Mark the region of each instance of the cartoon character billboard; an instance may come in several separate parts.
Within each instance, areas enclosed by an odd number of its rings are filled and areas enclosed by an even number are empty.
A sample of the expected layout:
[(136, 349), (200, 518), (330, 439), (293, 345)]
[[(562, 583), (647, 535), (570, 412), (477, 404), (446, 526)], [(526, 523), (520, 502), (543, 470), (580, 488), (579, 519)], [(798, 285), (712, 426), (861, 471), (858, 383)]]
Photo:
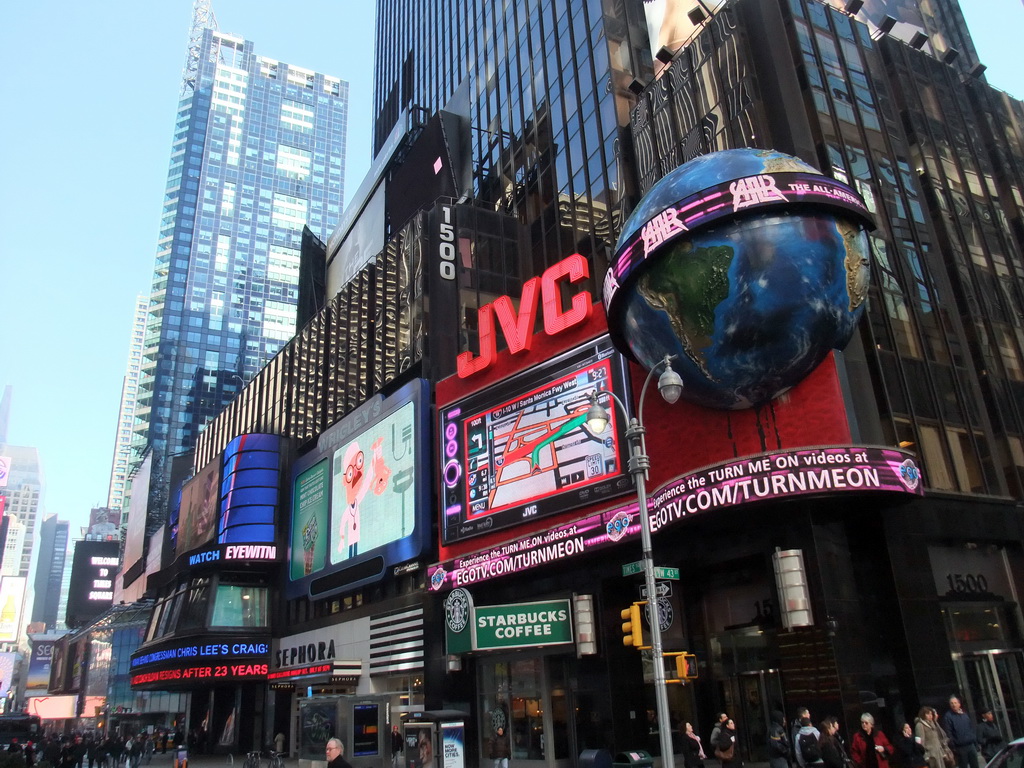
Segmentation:
[(293, 474), (288, 596), (308, 595), (318, 596), (378, 580), (388, 566), (419, 556), (428, 532), (427, 505), (429, 455), (427, 446), (429, 401), (426, 381), (416, 380), (389, 397), (376, 396), (322, 434), (315, 449), (295, 462)]

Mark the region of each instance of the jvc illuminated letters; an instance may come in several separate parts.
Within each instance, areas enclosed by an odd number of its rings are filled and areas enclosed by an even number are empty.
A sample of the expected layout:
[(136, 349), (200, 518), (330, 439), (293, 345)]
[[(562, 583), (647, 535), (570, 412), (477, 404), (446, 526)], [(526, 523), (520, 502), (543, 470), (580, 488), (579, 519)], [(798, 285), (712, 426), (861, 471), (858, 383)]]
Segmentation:
[(517, 313), (509, 296), (503, 296), (491, 303), (478, 308), (479, 355), (475, 356), (470, 352), (461, 353), (457, 359), (457, 370), (459, 378), (467, 378), (488, 368), (493, 364), (497, 353), (497, 339), (494, 319), (496, 315), (511, 354), (515, 354), (530, 350), (537, 309), (537, 288), (539, 282), (542, 301), (545, 333), (555, 335), (587, 321), (593, 312), (592, 298), (586, 291), (574, 295), (569, 309), (563, 311), (560, 288), (562, 282), (573, 284), (589, 278), (589, 269), (586, 259), (580, 254), (573, 254), (545, 271), (540, 278), (532, 278), (524, 284)]

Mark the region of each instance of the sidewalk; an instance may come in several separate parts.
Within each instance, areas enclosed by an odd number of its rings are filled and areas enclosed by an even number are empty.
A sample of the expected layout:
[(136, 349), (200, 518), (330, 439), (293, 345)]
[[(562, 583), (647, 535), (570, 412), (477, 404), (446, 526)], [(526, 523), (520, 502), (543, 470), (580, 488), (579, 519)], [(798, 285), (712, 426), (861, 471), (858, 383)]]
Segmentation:
[[(243, 768), (245, 757), (243, 753), (231, 756), (225, 755), (191, 755), (189, 759), (188, 768)], [(169, 749), (166, 754), (155, 753), (148, 767), (144, 760), (139, 768), (173, 768), (174, 764), (173, 750)], [(769, 763), (753, 761), (742, 763), (742, 768), (769, 768)], [(295, 757), (285, 757), (284, 762), (285, 768), (298, 768), (299, 760)], [(704, 768), (721, 768), (718, 759), (710, 758), (704, 761)], [(490, 768), (491, 760), (483, 760), (480, 766), (467, 765), (466, 768)], [(677, 755), (676, 764), (677, 768), (682, 768), (682, 757)], [(266, 768), (268, 762), (263, 760), (260, 768)], [(660, 760), (656, 760), (654, 768), (660, 767)]]

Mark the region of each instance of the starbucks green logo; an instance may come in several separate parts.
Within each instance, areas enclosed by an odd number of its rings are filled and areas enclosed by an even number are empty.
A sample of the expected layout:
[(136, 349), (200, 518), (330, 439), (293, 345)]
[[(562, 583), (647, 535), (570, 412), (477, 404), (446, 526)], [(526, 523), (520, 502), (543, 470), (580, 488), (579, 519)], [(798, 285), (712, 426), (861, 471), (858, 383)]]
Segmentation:
[(469, 625), (470, 617), (471, 597), (468, 591), (462, 587), (451, 591), (445, 601), (445, 614), (447, 626), (451, 632), (459, 633)]

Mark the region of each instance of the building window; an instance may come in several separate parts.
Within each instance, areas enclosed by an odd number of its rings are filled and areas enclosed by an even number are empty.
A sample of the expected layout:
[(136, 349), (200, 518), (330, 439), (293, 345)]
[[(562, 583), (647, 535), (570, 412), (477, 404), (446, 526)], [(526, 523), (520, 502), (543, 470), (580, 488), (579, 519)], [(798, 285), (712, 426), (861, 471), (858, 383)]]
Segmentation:
[(267, 591), (265, 587), (222, 585), (217, 586), (213, 615), (212, 626), (235, 627), (267, 627)]

